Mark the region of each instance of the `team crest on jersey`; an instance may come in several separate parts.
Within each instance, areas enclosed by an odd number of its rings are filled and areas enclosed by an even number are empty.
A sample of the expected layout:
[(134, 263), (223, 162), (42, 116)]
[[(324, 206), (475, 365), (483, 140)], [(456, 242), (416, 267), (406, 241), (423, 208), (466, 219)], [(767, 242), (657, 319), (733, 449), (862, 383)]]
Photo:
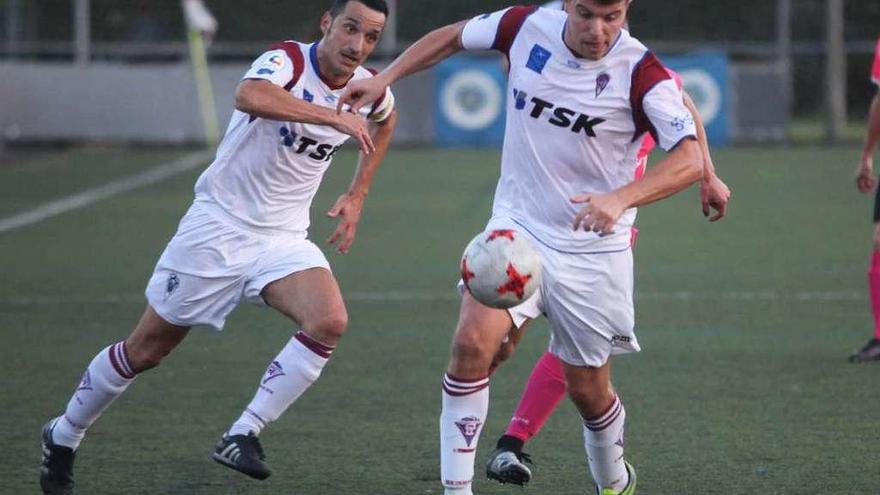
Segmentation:
[(479, 432), (482, 422), (478, 417), (470, 416), (455, 422), (455, 423), (465, 440), (468, 447), (470, 447), (473, 440)]
[(165, 300), (179, 287), (180, 283), (178, 276), (174, 273), (171, 273), (168, 278), (166, 284), (166, 289)]
[(93, 390), (91, 383), (90, 372), (86, 370), (82, 377), (81, 381), (77, 388), (77, 391), (89, 391)]
[(527, 60), (526, 67), (540, 74), (541, 74), (548, 61), (551, 57), (551, 52), (539, 45), (540, 44), (534, 44)]
[(274, 379), (285, 375), (283, 368), (278, 361), (273, 361), (268, 367), (263, 379), (261, 383), (264, 385), (268, 382)]
[(610, 76), (607, 72), (603, 72), (598, 75), (596, 80), (595, 97), (598, 98), (601, 93), (605, 90), (608, 85), (610, 81)]

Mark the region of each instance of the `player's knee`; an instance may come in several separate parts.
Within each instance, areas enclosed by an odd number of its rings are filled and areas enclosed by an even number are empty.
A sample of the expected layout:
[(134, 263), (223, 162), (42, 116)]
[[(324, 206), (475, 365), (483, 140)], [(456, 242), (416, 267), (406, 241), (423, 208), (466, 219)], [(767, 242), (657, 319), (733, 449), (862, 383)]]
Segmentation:
[(598, 386), (592, 383), (586, 382), (587, 383), (568, 384), (568, 392), (569, 396), (585, 419), (594, 418), (600, 416), (614, 399), (614, 393), (608, 386)]
[(132, 339), (126, 342), (126, 351), (129, 363), (135, 373), (140, 373), (155, 367), (159, 365), (164, 358), (170, 353), (171, 349), (156, 342), (145, 341)]
[(494, 352), (496, 346), (491, 345), (486, 339), (482, 332), (474, 328), (463, 328), (458, 331), (454, 339), (452, 352), (454, 361), (468, 363), (480, 364), (485, 362), (487, 367), (491, 362)]
[(343, 310), (326, 314), (312, 322), (304, 324), (305, 330), (322, 343), (332, 346), (336, 345), (345, 332), (348, 324), (348, 317), (346, 312)]

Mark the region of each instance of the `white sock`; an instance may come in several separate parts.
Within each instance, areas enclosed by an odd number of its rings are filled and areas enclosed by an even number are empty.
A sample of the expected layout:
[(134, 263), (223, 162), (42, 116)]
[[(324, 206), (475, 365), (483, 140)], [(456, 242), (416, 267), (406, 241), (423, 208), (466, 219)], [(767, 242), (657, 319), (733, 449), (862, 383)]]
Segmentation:
[(52, 432), (52, 439), (56, 444), (76, 449), (82, 440), (87, 429), (100, 417), (103, 412), (129, 385), (133, 381), (135, 374), (129, 364), (124, 341), (109, 346), (98, 353), (89, 365), (68, 404), (64, 414), (56, 419)]
[(628, 474), (624, 462), (624, 432), (625, 410), (619, 398), (615, 397), (614, 401), (608, 410), (597, 418), (584, 421), (584, 437), (589, 466), (594, 480), (600, 489), (611, 488), (617, 491), (621, 491), (628, 485)]
[(251, 431), (257, 436), (265, 426), (274, 421), (317, 380), (334, 349), (317, 341), (300, 331), (294, 336), (269, 365), (252, 400), (240, 417), (229, 429), (229, 435), (246, 435)]
[(488, 412), (489, 392), (488, 388), (489, 382), (488, 377), (477, 380), (461, 380), (446, 374), (443, 379), (442, 410), (440, 418), (441, 453), (441, 481), (446, 490), (446, 495), (471, 495), (471, 485), (474, 473), (475, 454), (480, 434)]

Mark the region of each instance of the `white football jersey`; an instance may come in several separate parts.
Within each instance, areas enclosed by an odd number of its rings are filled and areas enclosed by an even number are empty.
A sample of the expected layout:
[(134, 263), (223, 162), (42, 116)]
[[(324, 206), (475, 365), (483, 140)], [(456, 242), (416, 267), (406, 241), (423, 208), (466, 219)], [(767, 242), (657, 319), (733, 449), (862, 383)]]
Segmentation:
[[(309, 224), (309, 209), (314, 196), (333, 156), (349, 136), (329, 126), (277, 121), (254, 117), (237, 110), (233, 114), (226, 133), (219, 146), (215, 160), (202, 174), (195, 185), (196, 201), (242, 226), (263, 231), (291, 232), (304, 236)], [(286, 41), (275, 45), (254, 62), (244, 79), (263, 79), (285, 88), (295, 97), (320, 106), (335, 109), (344, 88), (331, 86), (321, 78), (317, 58), (318, 43), (304, 44), (293, 41)], [(384, 96), (363, 110), (364, 117), (377, 122), (385, 120), (394, 109), (394, 98), (389, 89)], [(354, 73), (352, 80), (372, 77), (372, 72), (359, 66)]]
[(462, 45), (469, 50), (495, 49), (507, 55), (511, 66), (508, 81), (506, 127), (500, 177), (494, 198), (493, 215), (510, 217), (548, 246), (560, 251), (576, 253), (613, 251), (628, 248), (636, 208), (628, 210), (614, 227), (614, 234), (602, 238), (593, 232), (571, 230), (575, 216), (584, 205), (570, 203), (570, 197), (590, 192), (601, 193), (620, 188), (633, 180), (637, 163), (636, 156), (645, 136), (651, 134), (664, 150), (670, 150), (683, 139), (696, 136), (696, 129), (691, 115), (683, 103), (682, 94), (667, 71), (648, 49), (624, 30), (604, 58), (595, 61), (579, 58), (568, 49), (563, 40), (567, 17), (566, 12), (533, 7), (512, 7), (501, 11), (476, 17), (467, 23), (462, 33)]

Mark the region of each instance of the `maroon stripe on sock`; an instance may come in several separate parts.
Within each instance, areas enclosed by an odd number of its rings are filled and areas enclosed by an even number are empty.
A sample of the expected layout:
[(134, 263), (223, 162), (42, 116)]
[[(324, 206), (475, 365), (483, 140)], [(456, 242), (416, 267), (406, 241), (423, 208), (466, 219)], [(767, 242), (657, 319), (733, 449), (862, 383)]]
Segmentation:
[(488, 386), (489, 382), (488, 380), (483, 380), (482, 382), (476, 383), (473, 385), (460, 385), (449, 380), (448, 378), (444, 377), (443, 386), (448, 389), (461, 393), (468, 393), (479, 390)]
[[(65, 414), (64, 413), (63, 418), (68, 424), (77, 429), (85, 429), (85, 427), (78, 424), (73, 421)], [(54, 424), (53, 427), (54, 429)]]
[(458, 397), (470, 395), (480, 391), (488, 387), (488, 383), (473, 389), (468, 389), (465, 391), (456, 391), (451, 389), (444, 383), (442, 388), (448, 395)]
[(269, 423), (265, 420), (259, 415), (249, 408), (246, 408), (245, 411), (263, 424), (263, 427), (266, 427)]
[(480, 378), (472, 379), (465, 379), (456, 377), (446, 372), (445, 378), (451, 381), (463, 383), (473, 383), (482, 381), (487, 379), (488, 375)]
[(136, 374), (130, 364), (127, 354), (127, 347), (125, 341), (121, 341), (118, 348), (119, 352), (120, 363), (126, 371), (126, 372), (132, 376), (135, 376)]
[(611, 424), (620, 416), (622, 409), (622, 403), (618, 402), (619, 406), (612, 413), (609, 417), (602, 421), (598, 422), (585, 422), (585, 426), (592, 431), (600, 431), (605, 429)]
[(126, 379), (130, 379), (134, 378), (134, 375), (128, 374), (121, 365), (117, 356), (117, 347), (120, 345), (117, 343), (110, 347), (108, 354), (110, 358), (111, 363), (116, 372), (122, 377)]
[(300, 331), (295, 334), (296, 339), (311, 351), (325, 359), (329, 359), (335, 348), (326, 345), (315, 340), (303, 332)]
[(586, 419), (585, 418), (585, 422), (594, 424), (603, 422), (607, 417), (615, 413), (619, 407), (621, 402), (616, 395), (611, 404), (607, 407), (605, 411), (598, 415), (592, 418)]

